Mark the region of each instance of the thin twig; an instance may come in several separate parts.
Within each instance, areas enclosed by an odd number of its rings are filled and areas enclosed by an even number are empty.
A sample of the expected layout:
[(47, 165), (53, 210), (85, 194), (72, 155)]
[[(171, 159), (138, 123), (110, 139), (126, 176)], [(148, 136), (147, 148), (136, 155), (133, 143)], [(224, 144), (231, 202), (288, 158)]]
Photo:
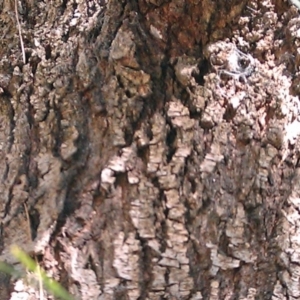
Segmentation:
[(21, 26), (19, 20), (18, 9), (17, 0), (15, 0), (15, 11), (16, 19), (18, 27), (20, 42), (22, 54), (23, 59), (23, 63), (26, 64), (26, 59), (24, 45), (22, 35)]

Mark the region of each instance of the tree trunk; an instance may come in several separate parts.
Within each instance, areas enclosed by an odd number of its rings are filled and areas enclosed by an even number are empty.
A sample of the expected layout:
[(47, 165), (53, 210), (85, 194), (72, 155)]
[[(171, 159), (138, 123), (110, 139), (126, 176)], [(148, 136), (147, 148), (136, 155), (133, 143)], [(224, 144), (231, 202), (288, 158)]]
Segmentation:
[[(300, 59), (300, 18), (297, 8), (281, 0), (272, 3), (268, 0), (171, 0), (80, 0), (16, 1), (4, 0), (0, 2), (2, 35), (0, 42), (0, 178), (1, 260), (20, 267), (9, 249), (15, 244), (34, 257), (50, 276), (60, 282), (77, 299), (87, 300), (96, 299), (150, 299), (221, 299), (300, 299), (300, 164), (300, 103), (298, 95), (300, 91), (299, 69)], [(39, 289), (24, 279), (16, 279), (0, 274), (0, 299), (39, 299)]]

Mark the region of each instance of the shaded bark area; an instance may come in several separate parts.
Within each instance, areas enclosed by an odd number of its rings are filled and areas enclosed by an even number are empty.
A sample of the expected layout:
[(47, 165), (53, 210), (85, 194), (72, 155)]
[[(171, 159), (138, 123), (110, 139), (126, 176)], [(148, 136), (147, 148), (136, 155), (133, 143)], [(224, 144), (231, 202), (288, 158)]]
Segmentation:
[[(60, 1), (19, 1), (18, 5), (26, 56), (26, 65), (22, 61), (19, 34), (14, 13), (14, 3), (2, 0), (0, 20), (3, 30), (0, 46), (0, 178), (1, 260), (16, 264), (10, 253), (10, 245), (16, 244), (29, 253), (37, 256), (49, 275), (58, 280), (78, 299), (294, 299), (300, 298), (299, 281), (299, 132), (299, 36), (300, 18), (296, 8), (280, 1), (167, 1), (160, 0)], [(7, 277), (0, 281), (6, 299), (38, 299), (38, 289), (20, 281), (12, 284), (13, 293), (7, 289)], [(26, 218), (25, 205), (28, 209), (30, 220)]]

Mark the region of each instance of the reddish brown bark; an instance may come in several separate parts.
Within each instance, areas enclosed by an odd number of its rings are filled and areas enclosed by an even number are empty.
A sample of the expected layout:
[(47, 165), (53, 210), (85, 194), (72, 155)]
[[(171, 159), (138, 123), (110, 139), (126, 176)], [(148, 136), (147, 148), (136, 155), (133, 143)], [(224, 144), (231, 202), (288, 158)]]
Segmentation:
[[(0, 179), (1, 259), (19, 267), (10, 253), (10, 245), (16, 244), (39, 260), (50, 276), (58, 280), (78, 299), (299, 299), (299, 256), (298, 227), (299, 219), (299, 109), (298, 50), (300, 21), (297, 9), (284, 2), (256, 1), (175, 1), (151, 0), (67, 1), (18, 1), (18, 10), (27, 63), (22, 62), (19, 33), (13, 3), (2, 1), (0, 19), (3, 29), (0, 44)], [(38, 288), (21, 280), (8, 282), (6, 277), (0, 283), (6, 299), (38, 299)], [(25, 206), (29, 209), (30, 220), (26, 217)]]

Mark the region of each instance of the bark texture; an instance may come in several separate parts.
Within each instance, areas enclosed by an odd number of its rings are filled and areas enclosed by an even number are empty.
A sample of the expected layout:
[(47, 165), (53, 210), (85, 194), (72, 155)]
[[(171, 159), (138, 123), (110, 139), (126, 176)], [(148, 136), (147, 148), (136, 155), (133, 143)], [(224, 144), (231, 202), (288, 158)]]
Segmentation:
[[(257, 0), (171, 0), (88, 0), (16, 1), (26, 56), (23, 63), (14, 1), (4, 0), (0, 2), (1, 39), (0, 44), (0, 179), (1, 260), (16, 264), (10, 253), (10, 245), (16, 244), (29, 253), (36, 256), (49, 275), (61, 282), (77, 299), (87, 300), (140, 299), (242, 300), (263, 299), (300, 299), (300, 167), (299, 162), (300, 136), (300, 73), (300, 16), (296, 8), (283, 1)], [(3, 273), (0, 277), (0, 299), (38, 299), (39, 289), (24, 280), (9, 281)]]

